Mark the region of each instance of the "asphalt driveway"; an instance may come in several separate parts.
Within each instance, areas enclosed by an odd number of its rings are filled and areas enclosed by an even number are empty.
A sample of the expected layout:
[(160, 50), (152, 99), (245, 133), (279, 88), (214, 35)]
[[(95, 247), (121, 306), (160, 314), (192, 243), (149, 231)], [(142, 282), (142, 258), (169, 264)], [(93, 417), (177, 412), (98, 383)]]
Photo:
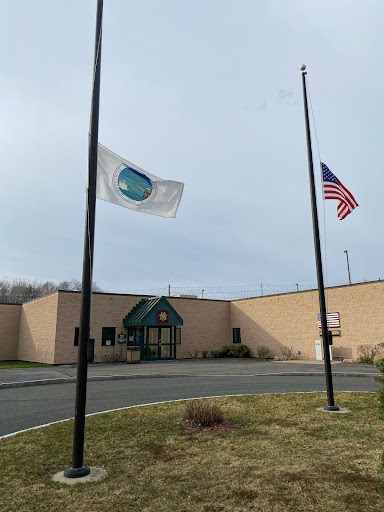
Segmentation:
[[(325, 391), (324, 365), (313, 362), (261, 362), (253, 360), (220, 360), (191, 360), (143, 363), (134, 365), (123, 364), (95, 364), (89, 366), (89, 378), (87, 390), (87, 414), (136, 405), (171, 400), (225, 395)], [(0, 436), (40, 425), (73, 417), (74, 413), (76, 369), (74, 365), (52, 367), (0, 370), (0, 400), (2, 413), (0, 417)], [(350, 365), (335, 363), (332, 367), (335, 392), (340, 391), (375, 391), (377, 386), (372, 377), (378, 372), (372, 365)]]
[[(89, 381), (146, 377), (175, 376), (237, 376), (290, 375), (295, 376), (324, 375), (324, 363), (320, 361), (260, 361), (252, 359), (198, 359), (194, 360), (144, 362), (136, 364), (119, 363), (115, 364), (88, 364), (88, 377)], [(77, 365), (59, 365), (50, 367), (0, 369), (0, 388), (71, 382), (76, 380)], [(332, 374), (342, 376), (363, 376), (378, 375), (378, 369), (372, 365), (333, 362), (332, 367)]]

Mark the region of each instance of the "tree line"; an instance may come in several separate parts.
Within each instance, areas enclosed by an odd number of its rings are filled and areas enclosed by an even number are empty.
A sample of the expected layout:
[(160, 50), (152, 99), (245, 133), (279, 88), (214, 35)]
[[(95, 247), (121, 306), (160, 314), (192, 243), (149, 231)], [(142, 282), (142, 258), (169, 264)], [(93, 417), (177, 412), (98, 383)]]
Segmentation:
[[(74, 278), (68, 281), (62, 281), (58, 284), (51, 281), (42, 282), (37, 280), (33, 281), (23, 279), (5, 280), (0, 280), (0, 303), (23, 303), (52, 293), (58, 290), (66, 290), (73, 291), (77, 290), (81, 291), (82, 283), (77, 279)], [(97, 283), (93, 282), (93, 291), (98, 292), (102, 291)]]

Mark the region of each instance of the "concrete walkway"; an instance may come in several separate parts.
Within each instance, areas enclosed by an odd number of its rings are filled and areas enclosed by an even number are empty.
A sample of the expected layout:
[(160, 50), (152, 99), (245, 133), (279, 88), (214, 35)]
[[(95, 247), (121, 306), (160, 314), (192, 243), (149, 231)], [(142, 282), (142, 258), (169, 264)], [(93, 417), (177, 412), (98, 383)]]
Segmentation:
[[(88, 380), (124, 379), (150, 377), (178, 377), (183, 376), (198, 377), (247, 376), (288, 375), (297, 376), (324, 375), (324, 363), (320, 361), (261, 361), (250, 359), (243, 360), (239, 359), (200, 359), (196, 360), (164, 361), (143, 362), (138, 364), (119, 363), (115, 364), (89, 364), (88, 369)], [(47, 384), (75, 382), (76, 378), (76, 365), (58, 365), (52, 367), (8, 369), (0, 369), (0, 389), (5, 388)], [(380, 374), (374, 365), (332, 362), (332, 371), (333, 375), (362, 377), (371, 376)]]

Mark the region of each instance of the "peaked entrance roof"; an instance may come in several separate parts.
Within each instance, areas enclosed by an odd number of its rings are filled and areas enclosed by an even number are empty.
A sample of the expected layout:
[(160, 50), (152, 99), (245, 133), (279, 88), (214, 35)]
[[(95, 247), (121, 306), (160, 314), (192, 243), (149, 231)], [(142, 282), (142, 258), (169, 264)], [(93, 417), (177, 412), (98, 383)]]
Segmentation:
[[(145, 299), (141, 299), (139, 303), (130, 311), (123, 321), (125, 327), (146, 325), (149, 326), (172, 326), (183, 325), (183, 319), (182, 319), (164, 296), (158, 296)], [(166, 316), (159, 316), (158, 312), (165, 312)]]

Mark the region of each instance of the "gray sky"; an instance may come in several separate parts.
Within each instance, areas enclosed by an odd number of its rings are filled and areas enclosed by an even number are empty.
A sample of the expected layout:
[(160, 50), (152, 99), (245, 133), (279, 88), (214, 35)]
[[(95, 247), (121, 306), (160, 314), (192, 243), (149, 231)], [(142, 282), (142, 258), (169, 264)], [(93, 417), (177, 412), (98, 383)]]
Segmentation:
[[(288, 0), (191, 0), (104, 0), (104, 12), (99, 140), (109, 149), (155, 175), (186, 183), (176, 220), (142, 214), (101, 201), (97, 201), (94, 279), (104, 290), (125, 291), (173, 286), (218, 286), (266, 283), (275, 284), (316, 283), (300, 65), (306, 63), (322, 160), (353, 194), (360, 206), (341, 222), (336, 215), (337, 200), (325, 202), (327, 273), (328, 284), (348, 281), (344, 250), (348, 249), (353, 282), (383, 278), (382, 194), (383, 184), (383, 47), (382, 26), (384, 3), (380, 0)], [(1, 0), (0, 158), (2, 182), (0, 191), (1, 225), (0, 278), (24, 278), (57, 281), (81, 276), (87, 164), (87, 138), (90, 109), (96, 1)], [(313, 132), (314, 165), (319, 178), (318, 152)], [(323, 232), (323, 201), (319, 200), (319, 213)]]

